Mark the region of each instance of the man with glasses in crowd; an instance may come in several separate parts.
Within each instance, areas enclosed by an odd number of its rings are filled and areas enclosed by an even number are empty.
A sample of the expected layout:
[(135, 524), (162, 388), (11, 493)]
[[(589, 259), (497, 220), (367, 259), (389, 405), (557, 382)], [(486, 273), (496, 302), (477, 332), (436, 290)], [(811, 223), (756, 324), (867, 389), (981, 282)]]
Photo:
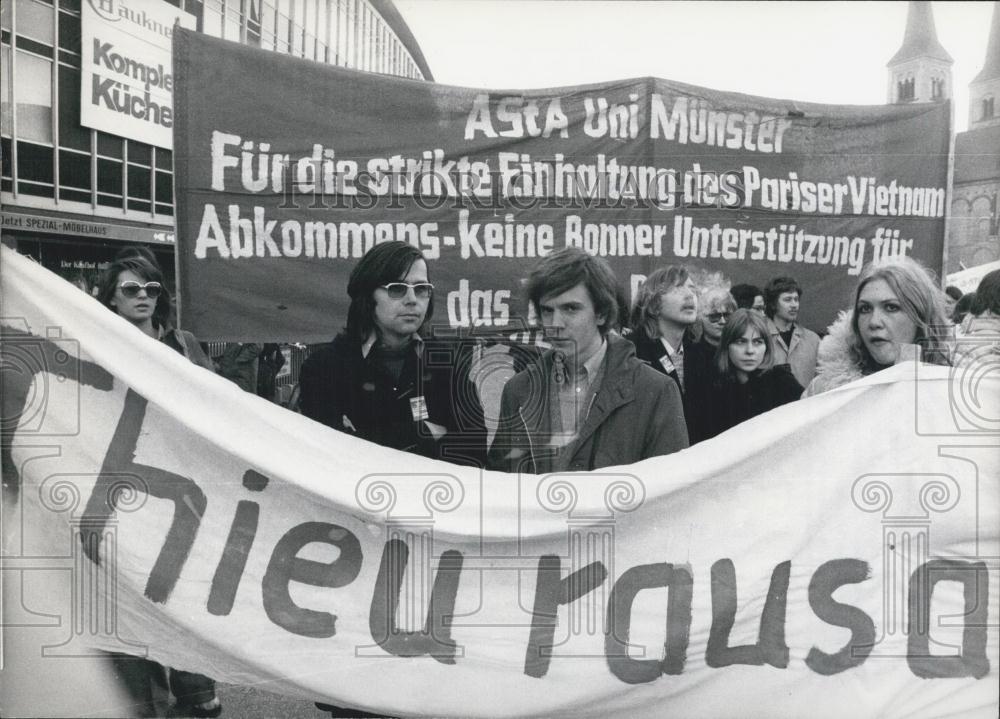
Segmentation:
[(785, 276), (772, 279), (764, 289), (765, 310), (773, 347), (772, 365), (790, 364), (793, 375), (801, 386), (807, 387), (816, 374), (817, 360), (820, 338), (816, 333), (796, 323), (799, 310), (802, 291), (795, 279)]
[(477, 389), (468, 376), (473, 352), (464, 343), (421, 336), (433, 314), (433, 285), (429, 282), (427, 264), (419, 250), (404, 242), (380, 243), (365, 254), (352, 271), (347, 288), (351, 300), (346, 327), (331, 343), (313, 352), (302, 366), (300, 377), (301, 412), (314, 420), (381, 445), (445, 461), (482, 467), (485, 461), (486, 431), (483, 410)]

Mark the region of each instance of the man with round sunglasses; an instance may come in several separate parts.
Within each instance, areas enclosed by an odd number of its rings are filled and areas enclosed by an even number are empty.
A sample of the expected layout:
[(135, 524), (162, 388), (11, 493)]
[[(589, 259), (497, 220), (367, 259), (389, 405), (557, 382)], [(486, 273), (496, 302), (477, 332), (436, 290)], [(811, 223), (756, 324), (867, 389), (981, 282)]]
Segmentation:
[(445, 461), (481, 467), (485, 461), (487, 432), (478, 391), (468, 375), (472, 357), (471, 347), (463, 342), (422, 337), (421, 333), (433, 315), (434, 288), (428, 278), (427, 263), (419, 250), (402, 241), (377, 244), (358, 262), (350, 276), (347, 289), (351, 300), (345, 330), (327, 345), (313, 352), (302, 366), (300, 377), (301, 412), (314, 420), (381, 445)]

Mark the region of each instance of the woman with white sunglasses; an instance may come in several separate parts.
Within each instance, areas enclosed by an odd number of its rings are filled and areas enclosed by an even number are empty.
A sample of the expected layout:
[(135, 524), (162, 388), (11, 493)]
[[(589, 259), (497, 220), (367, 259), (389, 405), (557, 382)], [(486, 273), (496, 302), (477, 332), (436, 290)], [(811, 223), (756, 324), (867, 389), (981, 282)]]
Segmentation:
[(151, 337), (163, 342), (196, 364), (210, 370), (214, 370), (213, 364), (191, 333), (172, 327), (169, 321), (170, 309), (170, 296), (164, 285), (162, 272), (150, 255), (136, 252), (128, 255), (121, 255), (103, 272), (99, 285), (98, 300), (107, 307)]
[[(213, 365), (192, 333), (174, 328), (169, 324), (170, 296), (164, 285), (162, 272), (151, 253), (141, 250), (122, 252), (101, 275), (97, 300), (149, 336), (166, 344), (196, 364), (212, 371)], [(199, 674), (166, 668), (151, 660), (119, 654), (110, 654), (118, 676), (134, 701), (137, 713), (142, 716), (163, 716), (177, 714), (196, 717), (218, 717), (222, 710), (213, 679)], [(177, 701), (172, 709), (167, 707), (167, 685)]]
[(425, 330), (433, 314), (434, 288), (428, 278), (428, 264), (419, 250), (402, 241), (378, 244), (363, 256), (351, 273), (347, 289), (351, 301), (345, 330), (329, 344), (314, 351), (302, 366), (300, 377), (300, 406), (303, 414), (331, 427), (395, 449), (462, 464), (484, 467), (486, 448), (486, 427), (478, 391), (469, 376), (472, 354), (470, 346), (455, 341), (434, 339)]

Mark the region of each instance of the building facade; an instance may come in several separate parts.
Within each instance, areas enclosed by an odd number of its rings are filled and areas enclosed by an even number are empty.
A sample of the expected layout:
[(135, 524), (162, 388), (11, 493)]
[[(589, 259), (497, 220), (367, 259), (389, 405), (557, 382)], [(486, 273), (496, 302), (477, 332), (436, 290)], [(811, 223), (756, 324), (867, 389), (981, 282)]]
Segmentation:
[(954, 61), (938, 40), (930, 2), (909, 2), (907, 22), (902, 45), (887, 64), (888, 74), (887, 102), (894, 104), (912, 102), (939, 102), (952, 96), (952, 66)]
[(193, 27), (209, 35), (328, 64), (428, 81), (434, 78), (413, 35), (390, 0), (3, 0), (0, 4), (0, 202), (2, 206), (0, 237), (3, 243), (39, 260), (44, 266), (90, 290), (101, 268), (127, 243), (142, 243), (153, 249), (172, 282), (174, 265), (173, 228), (174, 219), (172, 154), (169, 148), (152, 144), (125, 129), (108, 132), (81, 124), (83, 58), (93, 51), (85, 43), (84, 16), (116, 24), (121, 17), (150, 25), (147, 13), (159, 8), (188, 12)]
[(969, 86), (969, 130), (956, 134), (955, 145), (953, 190), (948, 241), (949, 251), (947, 272), (952, 272), (975, 267), (1000, 260), (1000, 99), (1000, 5), (994, 3), (988, 46), (983, 66)]
[[(1000, 99), (1000, 16), (1000, 7), (993, 2), (991, 27), (984, 66), (969, 85), (969, 129), (955, 135), (954, 166), (950, 212), (946, 241), (945, 275), (1000, 260)], [(907, 21), (902, 45), (887, 65), (888, 71), (887, 101), (891, 103), (936, 102), (952, 98), (951, 57), (938, 40), (930, 2), (910, 1), (908, 8)]]

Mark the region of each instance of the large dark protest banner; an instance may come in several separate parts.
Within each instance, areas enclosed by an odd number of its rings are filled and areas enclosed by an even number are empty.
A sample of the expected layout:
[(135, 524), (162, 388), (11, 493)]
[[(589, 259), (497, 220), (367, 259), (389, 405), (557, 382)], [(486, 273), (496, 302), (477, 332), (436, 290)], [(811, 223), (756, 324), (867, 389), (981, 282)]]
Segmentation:
[(540, 257), (569, 244), (609, 259), (629, 298), (646, 274), (660, 265), (683, 263), (760, 285), (777, 275), (793, 275), (808, 291), (800, 321), (823, 329), (847, 303), (862, 264), (887, 254), (908, 253), (939, 273), (942, 265), (950, 109), (946, 103), (891, 106), (816, 105), (716, 91), (653, 77), (554, 89), (493, 91), (445, 86), (315, 64), (177, 29), (174, 34), (176, 203), (182, 324), (205, 339), (318, 341), (330, 339), (347, 317), (346, 279), (355, 262), (377, 242), (403, 239), (424, 251), (436, 290), (435, 320), (460, 328), (504, 328), (530, 321), (520, 283)]

